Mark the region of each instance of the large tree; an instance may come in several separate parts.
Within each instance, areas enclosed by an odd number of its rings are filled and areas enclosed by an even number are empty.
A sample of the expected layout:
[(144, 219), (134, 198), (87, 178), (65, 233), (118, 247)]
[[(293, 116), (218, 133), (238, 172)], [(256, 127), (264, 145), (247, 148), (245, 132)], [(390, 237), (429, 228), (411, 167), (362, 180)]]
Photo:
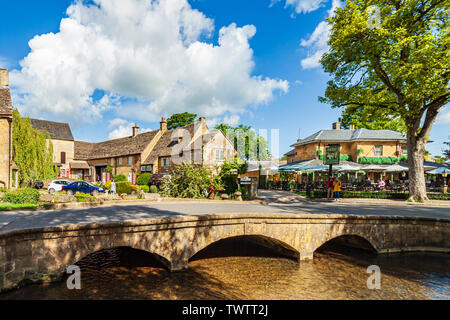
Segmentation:
[(362, 114), (372, 113), (376, 115), (380, 113), (393, 119), (402, 119), (406, 127), (408, 155), (410, 200), (419, 201), (427, 200), (424, 175), (424, 165), (425, 141), (440, 110), (449, 100), (450, 53), (449, 16), (448, 0), (347, 0), (344, 8), (337, 9), (335, 15), (328, 19), (331, 27), (329, 45), (331, 50), (322, 57), (321, 62), (324, 68), (332, 77), (328, 84), (325, 96), (320, 98), (321, 102), (330, 103), (333, 107), (363, 108)]
[(222, 131), (225, 135), (234, 145), (234, 146), (241, 158), (248, 161), (254, 161), (258, 160), (262, 161), (269, 160), (270, 157), (267, 140), (260, 136), (249, 126), (241, 125), (234, 127), (224, 124), (219, 124), (214, 128)]
[(450, 142), (444, 142), (445, 145), (447, 145), (447, 148), (443, 151), (444, 157), (445, 155), (446, 160), (450, 160)]
[(56, 175), (56, 169), (53, 162), (53, 146), (47, 131), (40, 131), (32, 127), (30, 119), (21, 117), (18, 111), (14, 109), (13, 114), (13, 159), (18, 168), (18, 179), (19, 185), (23, 187), (32, 186), (35, 180), (53, 179)]
[(186, 126), (193, 123), (197, 117), (197, 115), (191, 113), (185, 112), (183, 113), (173, 114), (167, 121), (167, 125), (169, 130), (181, 127)]

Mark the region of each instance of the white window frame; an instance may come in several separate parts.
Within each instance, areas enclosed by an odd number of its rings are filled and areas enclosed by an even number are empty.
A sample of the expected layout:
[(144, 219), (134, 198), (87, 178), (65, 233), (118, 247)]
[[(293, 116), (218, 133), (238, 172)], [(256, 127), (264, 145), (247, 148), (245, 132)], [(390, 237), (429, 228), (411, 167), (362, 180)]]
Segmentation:
[(128, 159), (128, 165), (132, 165), (133, 160), (132, 156), (129, 156)]
[[(383, 145), (376, 145), (374, 146), (375, 150), (375, 156), (380, 157), (384, 156), (383, 155)], [(379, 150), (380, 149), (382, 150)], [(380, 151), (382, 152), (379, 152)]]
[(118, 166), (122, 166), (123, 164), (123, 159), (121, 156), (118, 160)]
[(222, 149), (216, 149), (215, 152), (215, 159), (217, 162), (221, 162), (225, 160), (225, 151)]
[(170, 167), (171, 165), (171, 159), (169, 158), (163, 158), (162, 157), (161, 162), (162, 167)]

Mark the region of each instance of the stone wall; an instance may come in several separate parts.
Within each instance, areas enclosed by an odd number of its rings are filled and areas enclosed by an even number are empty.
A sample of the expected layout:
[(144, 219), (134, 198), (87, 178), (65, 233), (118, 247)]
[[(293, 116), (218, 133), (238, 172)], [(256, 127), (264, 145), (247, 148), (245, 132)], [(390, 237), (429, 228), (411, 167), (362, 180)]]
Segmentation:
[(12, 118), (2, 117), (0, 120), (0, 187), (5, 186), (3, 187), (8, 187), (7, 188), (11, 186), (11, 182), (12, 176), (10, 163), (11, 151), (11, 140), (12, 138), (11, 125)]
[(343, 235), (352, 235), (366, 239), (377, 253), (385, 253), (407, 251), (429, 251), (450, 252), (450, 220), (445, 220), (410, 217), (391, 217), (324, 215), (270, 214), (227, 214), (216, 216), (189, 216), (86, 225), (76, 225), (4, 232), (0, 234), (0, 291), (15, 287), (25, 279), (33, 281), (58, 279), (68, 265), (74, 264), (89, 254), (104, 249), (126, 246), (151, 252), (159, 256), (169, 269), (175, 271), (187, 268), (189, 259), (212, 243), (230, 237), (251, 235), (273, 240), (264, 242), (277, 244), (292, 251), (302, 260), (312, 259), (315, 250), (328, 241)]

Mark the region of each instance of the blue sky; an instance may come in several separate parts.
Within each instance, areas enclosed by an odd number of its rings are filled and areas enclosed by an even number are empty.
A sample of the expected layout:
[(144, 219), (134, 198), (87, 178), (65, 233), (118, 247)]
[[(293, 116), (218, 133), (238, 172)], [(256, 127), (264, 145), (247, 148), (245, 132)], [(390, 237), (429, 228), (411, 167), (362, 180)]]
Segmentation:
[[(189, 111), (206, 116), (213, 123), (225, 121), (250, 125), (256, 129), (280, 129), (280, 152), (288, 152), (290, 144), (321, 129), (331, 129), (331, 123), (337, 120), (341, 112), (318, 102), (318, 97), (324, 93), (328, 77), (323, 71), (306, 60), (324, 48), (321, 42), (326, 37), (319, 25), (330, 13), (332, 2), (324, 0), (288, 0), (288, 6), (284, 0), (238, 1), (190, 0), (186, 7), (184, 0), (170, 0), (173, 5), (148, 11), (149, 16), (140, 15), (139, 0), (121, 0), (125, 10), (95, 8), (80, 4), (73, 6), (69, 15), (66, 11), (73, 1), (53, 0), (35, 2), (18, 0), (3, 3), (3, 27), (0, 33), (0, 66), (12, 69), (11, 80), (14, 104), (23, 112), (35, 117), (70, 122), (76, 140), (97, 141), (119, 136), (131, 131), (130, 124), (137, 122), (143, 130), (155, 129), (159, 127), (158, 119), (174, 112)], [(432, 153), (440, 156), (444, 141), (449, 140), (450, 117), (446, 109), (431, 133), (432, 144), (427, 147)], [(180, 41), (174, 33), (173, 21), (178, 19), (182, 32)], [(156, 26), (146, 19), (163, 19)], [(34, 39), (30, 46), (29, 41), (40, 34), (46, 36)], [(127, 19), (128, 10), (131, 16), (136, 15), (135, 19)], [(151, 33), (152, 27), (159, 31), (159, 24), (161, 32)], [(68, 20), (61, 29), (62, 18)], [(178, 76), (182, 69), (184, 77)], [(208, 86), (215, 81), (217, 86)]]

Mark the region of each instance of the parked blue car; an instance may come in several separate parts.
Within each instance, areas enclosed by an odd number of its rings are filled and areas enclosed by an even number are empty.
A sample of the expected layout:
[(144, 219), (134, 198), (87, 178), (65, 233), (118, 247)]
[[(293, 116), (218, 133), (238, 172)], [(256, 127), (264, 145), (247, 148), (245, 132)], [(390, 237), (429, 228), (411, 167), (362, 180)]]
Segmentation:
[(77, 193), (77, 192), (95, 195), (99, 193), (104, 193), (105, 189), (101, 187), (96, 186), (90, 183), (83, 181), (77, 181), (79, 182), (74, 182), (66, 186), (62, 186), (62, 191), (66, 191), (68, 195), (72, 195)]

